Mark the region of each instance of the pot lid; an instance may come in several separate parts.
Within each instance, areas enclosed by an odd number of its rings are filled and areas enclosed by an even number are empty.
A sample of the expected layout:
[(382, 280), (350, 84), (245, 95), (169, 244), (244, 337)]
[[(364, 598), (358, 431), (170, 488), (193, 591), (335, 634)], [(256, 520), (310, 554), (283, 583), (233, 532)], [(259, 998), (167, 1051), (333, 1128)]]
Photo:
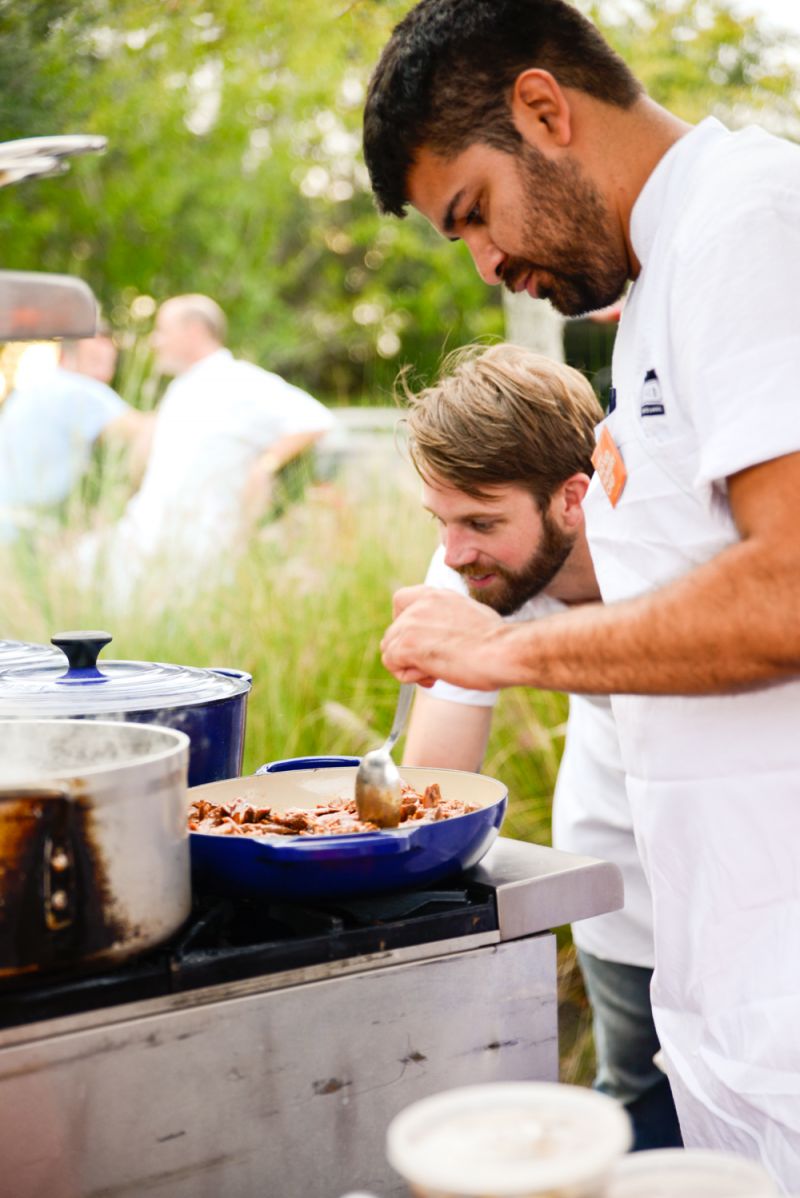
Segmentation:
[(54, 648), (41, 644), (9, 640), (0, 640), (0, 666), (2, 670), (36, 664), (56, 663), (59, 659), (58, 653)]
[(105, 631), (74, 631), (59, 633), (50, 639), (62, 651), (57, 660), (0, 671), (0, 716), (58, 716), (124, 713), (196, 706), (233, 697), (250, 690), (251, 676), (238, 670), (193, 668), (171, 664), (113, 660), (98, 662), (99, 653), (113, 638)]
[(57, 135), (24, 138), (0, 143), (0, 187), (33, 176), (45, 176), (63, 173), (67, 168), (67, 164), (61, 160), (65, 157), (80, 154), (100, 152), (107, 147), (107, 138), (96, 135)]

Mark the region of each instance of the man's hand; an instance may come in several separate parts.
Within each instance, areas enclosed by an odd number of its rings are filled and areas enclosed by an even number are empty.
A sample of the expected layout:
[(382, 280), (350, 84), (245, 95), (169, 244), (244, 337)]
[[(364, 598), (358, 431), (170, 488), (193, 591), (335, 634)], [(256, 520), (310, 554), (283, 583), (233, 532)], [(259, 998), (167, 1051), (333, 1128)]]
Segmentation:
[(241, 500), (242, 531), (246, 534), (263, 518), (269, 513), (274, 491), (275, 478), (279, 471), (288, 463), (311, 447), (326, 432), (325, 428), (284, 435), (262, 451), (252, 464), (245, 480)]
[(451, 591), (422, 586), (416, 586), (399, 590), (394, 597), (394, 622), (387, 631), (381, 643), (384, 666), (403, 682), (414, 682), (429, 688), (438, 678), (467, 689), (492, 690), (497, 688), (497, 673), (493, 672), (495, 647), (505, 631), (501, 617), (490, 608)]
[(123, 447), (126, 451), (127, 470), (130, 481), (134, 486), (138, 486), (144, 475), (152, 443), (155, 427), (156, 413), (151, 411), (145, 412), (126, 405), (125, 409), (103, 428), (99, 436), (101, 441), (114, 447)]
[(242, 530), (246, 536), (268, 512), (273, 494), (275, 476), (279, 466), (278, 460), (272, 452), (268, 450), (261, 454), (252, 464), (246, 476), (241, 495), (241, 506), (240, 513)]

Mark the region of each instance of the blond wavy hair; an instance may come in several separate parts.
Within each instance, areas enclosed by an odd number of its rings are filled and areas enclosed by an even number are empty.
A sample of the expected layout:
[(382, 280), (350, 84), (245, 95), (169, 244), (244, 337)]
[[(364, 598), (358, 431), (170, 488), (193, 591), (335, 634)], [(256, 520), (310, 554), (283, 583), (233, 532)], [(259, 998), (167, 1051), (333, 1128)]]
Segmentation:
[(592, 474), (591, 456), (595, 445), (594, 429), (604, 413), (588, 380), (575, 369), (518, 346), (505, 343), (486, 348), (472, 346), (454, 352), (445, 360), (439, 382), (414, 394), (403, 375), (399, 381), (399, 398), (406, 408), (405, 422), (409, 436), (409, 449), (414, 466), (424, 481), (440, 481), (476, 498), (485, 498), (490, 488), (511, 484), (525, 486), (544, 510), (557, 487), (574, 473)]

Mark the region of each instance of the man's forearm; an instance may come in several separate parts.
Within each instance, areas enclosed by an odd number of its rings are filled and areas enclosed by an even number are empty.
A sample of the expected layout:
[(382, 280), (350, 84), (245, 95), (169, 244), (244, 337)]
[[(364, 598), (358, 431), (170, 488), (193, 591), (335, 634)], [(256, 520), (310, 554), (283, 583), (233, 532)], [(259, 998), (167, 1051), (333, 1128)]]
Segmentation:
[(404, 765), (448, 768), (479, 772), (486, 749), (493, 713), (493, 708), (439, 699), (418, 688), (402, 759)]
[(518, 685), (587, 693), (700, 694), (728, 692), (800, 675), (800, 543), (796, 530), (800, 498), (800, 452), (746, 469), (728, 480), (729, 501), (741, 539), (676, 580), (631, 600), (603, 605), (592, 604), (527, 624), (505, 625), (495, 613), (461, 597), (418, 587), (397, 593), (394, 622), (382, 641), (385, 665), (402, 680), (429, 685), (436, 677), (465, 688), (491, 690)]
[(678, 580), (645, 596), (613, 604), (592, 604), (528, 625), (508, 625), (495, 629), (479, 651), (481, 658), (495, 661), (486, 678), (491, 687), (522, 685), (588, 693), (706, 694), (727, 692), (800, 674), (800, 622), (797, 599), (799, 580), (788, 561), (775, 563), (766, 577), (756, 544), (743, 541)]
[(613, 604), (590, 604), (533, 622), (506, 625), (493, 611), (467, 598), (428, 588), (412, 588), (395, 596), (397, 618), (382, 640), (384, 664), (402, 680), (428, 684), (437, 677), (464, 689), (493, 690), (519, 685), (586, 693), (710, 694), (732, 691), (800, 674), (800, 619), (797, 612), (800, 573), (785, 557), (761, 554), (757, 543), (738, 543), (674, 582), (645, 595)]
[(272, 472), (280, 469), (309, 448), (324, 435), (325, 430), (321, 429), (286, 435), (272, 444), (264, 453), (263, 457)]
[(273, 492), (274, 479), (280, 469), (311, 446), (322, 434), (322, 430), (288, 435), (275, 442), (255, 459), (247, 475), (242, 494), (242, 519), (245, 529), (249, 529), (268, 512)]

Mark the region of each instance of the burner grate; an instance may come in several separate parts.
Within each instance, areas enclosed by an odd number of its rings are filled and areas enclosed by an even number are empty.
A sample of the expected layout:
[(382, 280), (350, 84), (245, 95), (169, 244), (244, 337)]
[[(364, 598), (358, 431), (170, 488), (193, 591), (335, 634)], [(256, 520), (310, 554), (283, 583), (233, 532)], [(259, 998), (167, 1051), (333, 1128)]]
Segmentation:
[(495, 930), (498, 925), (493, 888), (453, 877), (444, 884), (419, 891), (307, 904), (228, 899), (202, 892), (196, 896), (192, 915), (184, 928), (163, 947), (103, 973), (65, 975), (9, 984), (0, 994), (0, 1027), (9, 1027), (261, 975), (295, 969)]

